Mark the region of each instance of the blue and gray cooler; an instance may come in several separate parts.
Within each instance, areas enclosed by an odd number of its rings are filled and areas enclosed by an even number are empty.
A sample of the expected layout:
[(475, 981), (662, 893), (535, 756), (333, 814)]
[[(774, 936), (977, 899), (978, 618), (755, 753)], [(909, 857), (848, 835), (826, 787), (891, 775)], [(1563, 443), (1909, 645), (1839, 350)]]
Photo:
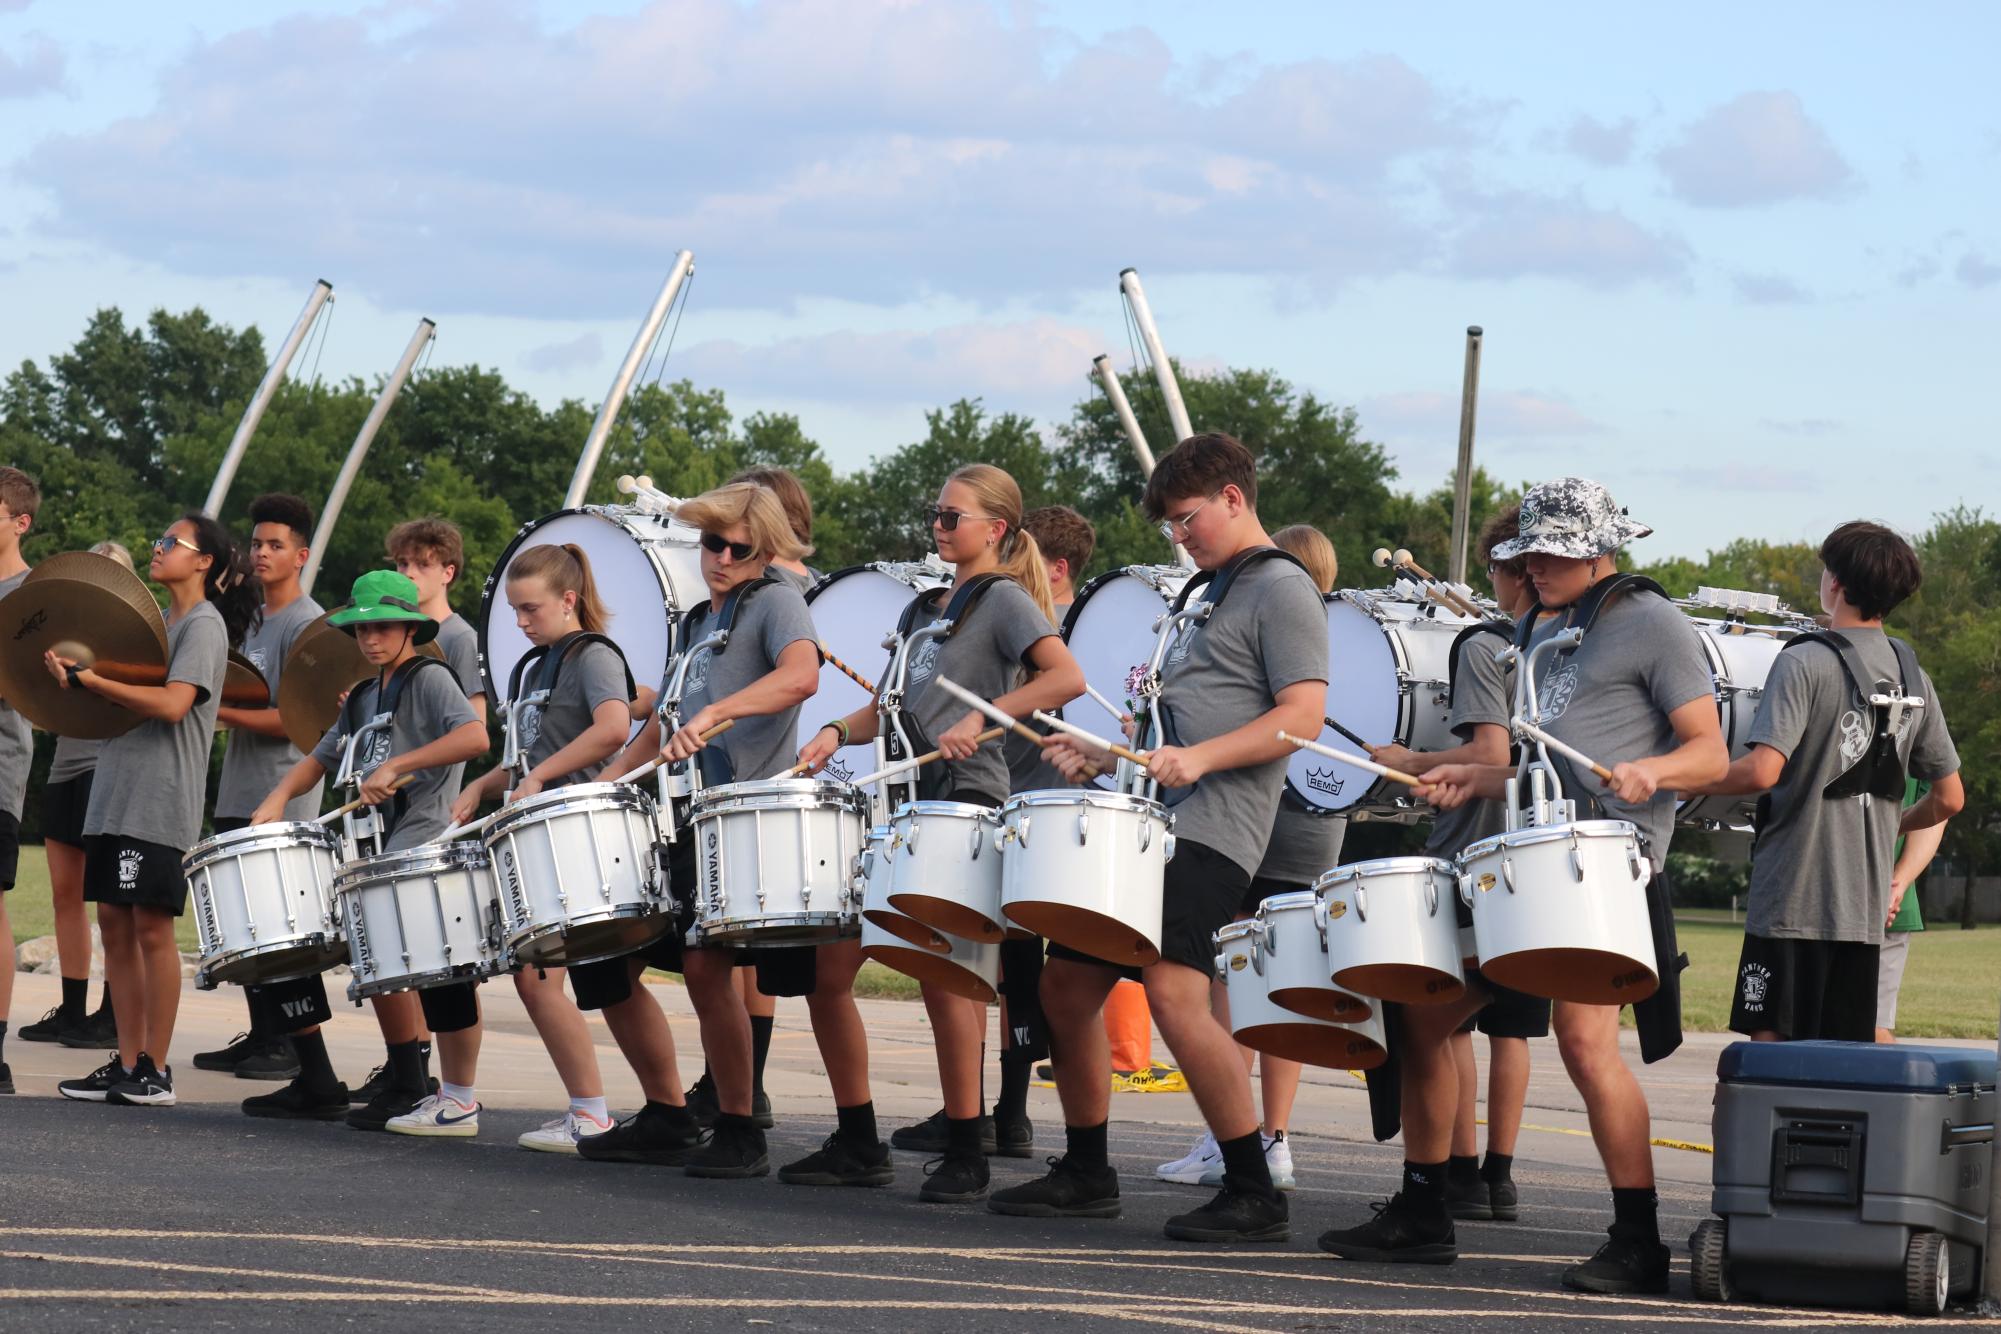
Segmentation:
[(1850, 1307), (1900, 1307), (1914, 1314), (1938, 1314), (1954, 1298), (1977, 1293), (1983, 1260), (1997, 1102), (1995, 1050), (1892, 1044), (1804, 1041), (1731, 1044), (1721, 1054), (1714, 1108), (1713, 1218), (1700, 1222), (1689, 1240), (1695, 1294), (1709, 1300), (1748, 1299)]

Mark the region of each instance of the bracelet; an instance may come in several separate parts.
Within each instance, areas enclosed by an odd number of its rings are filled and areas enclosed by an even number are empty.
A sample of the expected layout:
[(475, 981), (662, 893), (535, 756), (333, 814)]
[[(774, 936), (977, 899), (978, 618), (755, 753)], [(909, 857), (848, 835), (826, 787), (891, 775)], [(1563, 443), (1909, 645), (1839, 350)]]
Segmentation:
[(822, 725), (821, 730), (831, 728), (835, 730), (839, 738), (839, 744), (844, 747), (850, 743), (850, 729), (844, 718), (833, 720)]
[(82, 667), (72, 662), (64, 668), (69, 687), (76, 688), (83, 688), (81, 678)]

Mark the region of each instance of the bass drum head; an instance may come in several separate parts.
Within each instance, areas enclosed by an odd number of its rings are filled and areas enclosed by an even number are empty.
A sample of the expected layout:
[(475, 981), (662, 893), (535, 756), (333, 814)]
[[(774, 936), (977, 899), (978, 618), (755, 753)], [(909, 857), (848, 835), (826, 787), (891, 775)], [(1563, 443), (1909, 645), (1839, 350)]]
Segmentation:
[[(1387, 627), (1362, 608), (1336, 594), (1326, 599), (1329, 648), (1328, 715), (1374, 745), (1396, 742), (1400, 707), (1399, 663)], [(1377, 780), (1371, 773), (1309, 751), (1297, 750), (1288, 763), (1286, 783), (1293, 798), (1311, 810), (1332, 814), (1359, 806)], [(1355, 743), (1331, 728), (1324, 728), (1316, 740), (1335, 749), (1355, 751)]]
[[(1769, 673), (1790, 635), (1781, 636), (1768, 633), (1730, 633), (1723, 622), (1696, 620), (1695, 627), (1711, 673), (1718, 683), (1718, 710), (1723, 738), (1733, 761), (1748, 753), (1750, 732)], [(1676, 820), (1685, 824), (1710, 826), (1712, 832), (1712, 855), (1743, 854), (1747, 842), (1756, 799), (1742, 796), (1708, 796), (1678, 800)]]
[(506, 573), (519, 552), (540, 544), (575, 544), (586, 553), (599, 594), (612, 614), (605, 632), (624, 655), (636, 684), (659, 692), (664, 688), (672, 623), (682, 611), (708, 595), (700, 570), (698, 534), (662, 518), (633, 511), (586, 508), (561, 511), (522, 526), (484, 586), (479, 620), (481, 663), (488, 698), (496, 711), (508, 704), (507, 688), (514, 669), (532, 646), (518, 627), (506, 596)]
[[(806, 595), (816, 632), (830, 653), (879, 686), (890, 657), (882, 642), (895, 631), (903, 611), (918, 592), (940, 586), (944, 581), (934, 576), (911, 576), (923, 580), (916, 584), (869, 565), (851, 567), (829, 574)], [(797, 746), (802, 748), (824, 724), (869, 705), (873, 697), (829, 661), (821, 666), (817, 693), (800, 713)], [(845, 746), (836, 751), (818, 776), (845, 783), (876, 768), (873, 742)]]
[[(1166, 592), (1123, 568), (1097, 577), (1084, 586), (1065, 618), (1061, 633), (1084, 673), (1086, 682), (1115, 704), (1130, 708), (1129, 677), (1146, 668), (1157, 640), (1153, 622), (1171, 609), (1172, 590)], [(1102, 736), (1115, 738), (1118, 725), (1086, 696), (1070, 705), (1066, 717)], [(1106, 772), (1093, 781), (1104, 790), (1114, 790), (1114, 775)], [(1186, 583), (1185, 573), (1173, 589)]]

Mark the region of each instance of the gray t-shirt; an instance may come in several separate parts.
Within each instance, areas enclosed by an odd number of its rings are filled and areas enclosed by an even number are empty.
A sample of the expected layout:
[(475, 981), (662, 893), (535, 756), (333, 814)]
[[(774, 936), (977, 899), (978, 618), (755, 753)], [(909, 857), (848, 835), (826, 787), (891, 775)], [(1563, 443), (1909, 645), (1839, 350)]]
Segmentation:
[[(1475, 726), (1487, 724), (1510, 727), (1515, 671), (1500, 659), (1510, 645), (1509, 638), (1481, 632), (1460, 643), (1447, 726), (1462, 743), (1471, 739)], [(1425, 850), (1430, 855), (1453, 859), (1469, 845), (1506, 830), (1506, 810), (1503, 801), (1475, 800), (1455, 810), (1437, 813)]]
[[(966, 715), (970, 706), (933, 684), (941, 675), (983, 699), (992, 700), (1015, 689), (1029, 665), (1028, 654), (1033, 645), (1057, 631), (1020, 583), (1006, 577), (994, 581), (978, 596), (952, 636), (924, 640), (910, 654), (904, 706), (923, 733), (925, 750), (936, 748), (938, 738)], [(1000, 745), (987, 742), (966, 760), (926, 766), (921, 789), (947, 796), (954, 792), (977, 793), (998, 801), (1006, 798), (1011, 788), (1009, 766)], [(950, 595), (940, 590), (937, 606), (941, 613)], [(915, 626), (929, 625), (935, 617), (919, 614)]]
[[(784, 648), (801, 641), (818, 642), (804, 596), (789, 582), (782, 581), (761, 588), (739, 604), (729, 643), (721, 653), (705, 650), (692, 659), (684, 684), (679, 716), (687, 720), (708, 705), (742, 690), (773, 671)], [(752, 781), (776, 776), (795, 764), (799, 705), (774, 715), (740, 719), (714, 742), (728, 756), (734, 781)], [(711, 627), (710, 610), (705, 603), (687, 635), (687, 642), (697, 642)]]
[[(593, 724), (595, 708), (608, 701), (615, 701), (623, 707), (631, 702), (626, 665), (618, 651), (606, 643), (589, 642), (573, 650), (562, 664), (546, 707), (522, 710), (520, 742), (525, 747), (531, 768), (572, 742)], [(544, 783), (545, 788), (595, 780), (617, 752), (602, 759)]]
[[(23, 812), (33, 753), (32, 727), (27, 719), (4, 700), (0, 700), (0, 806), (18, 820)], [(27, 578), (29, 571), (24, 569), (21, 573), (0, 581), (0, 598), (17, 589)], [(43, 670), (37, 663), (34, 670)]]
[[(1290, 561), (1267, 559), (1241, 570), (1225, 600), (1204, 624), (1184, 629), (1163, 661), (1163, 701), (1181, 745), (1193, 745), (1247, 725), (1275, 707), (1277, 693), (1300, 682), (1327, 680), (1328, 640), (1324, 600), (1310, 576)], [(1262, 863), (1271, 835), (1288, 760), (1282, 755), (1264, 764), (1209, 773), (1174, 808), (1176, 838), (1214, 849), (1252, 875)]]
[(103, 742), (84, 825), (84, 835), (118, 835), (186, 851), (199, 839), (214, 726), (227, 665), (227, 630), (220, 612), (205, 600), (168, 624), (167, 684), (188, 683), (196, 687), (196, 703), (176, 724), (150, 718), (132, 730)]
[(480, 670), (478, 633), (464, 617), (453, 611), (440, 625), (434, 642), (445, 660), (457, 676), (463, 692), (470, 698), (485, 692)]
[[(1009, 773), (1010, 794), (1063, 788), (1071, 785), (1052, 764), (1045, 759), (1043, 748), (1010, 732), (1000, 740)], [(1065, 602), (1055, 605), (1055, 624), (1060, 626), (1072, 603)], [(1045, 734), (1050, 730), (1028, 718), (1025, 722), (1032, 730)], [(1060, 717), (1065, 716), (1062, 709), (1051, 711)]]
[(65, 737), (59, 736), (56, 740), (49, 773), (46, 782), (52, 784), (68, 781), (94, 771), (103, 744), (102, 740)]
[(811, 573), (796, 572), (771, 563), (766, 569), (775, 577), (803, 594), (811, 590), (818, 581), (816, 576)]
[(1263, 861), (1256, 872), (1256, 877), (1303, 886), (1311, 885), (1320, 875), (1338, 865), (1348, 823), (1346, 816), (1309, 813), (1294, 806), (1281, 794)]
[[(232, 731), (225, 751), (214, 814), (219, 818), (247, 818), (301, 757), (300, 753), (285, 736), (269, 737), (244, 728)], [(301, 596), (281, 609), (259, 618), (245, 637), (241, 652), (261, 672), (269, 687), (270, 706), (276, 705), (284, 663), (298, 635), (321, 615), (324, 609), (309, 596)], [(322, 785), (316, 783), (312, 789), (286, 805), (285, 819), (299, 821), (311, 819), (320, 811)]]
[[(1691, 621), (1671, 603), (1644, 591), (1628, 591), (1606, 607), (1577, 650), (1559, 652), (1540, 662), (1539, 700), (1543, 729), (1607, 767), (1664, 754), (1679, 746), (1668, 714), (1694, 700), (1714, 698), (1714, 679)], [(1610, 795), (1599, 779), (1560, 755), (1551, 754), (1567, 796), (1576, 802), (1577, 819), (1631, 820), (1646, 838), (1647, 854), (1656, 873), (1662, 869), (1672, 832), (1677, 793), (1662, 787), (1649, 802), (1635, 806)], [(1536, 627), (1531, 643), (1536, 644), (1567, 628), (1570, 617), (1559, 612)]]
[[(445, 671), (423, 667), (405, 682), (389, 732), (372, 734), (357, 757), (356, 772), (366, 775), (392, 755), (407, 753), (437, 740), (466, 723), (479, 721), (464, 693)], [(431, 842), (450, 825), (450, 806), (460, 789), (464, 763), (422, 769), (382, 807), (385, 815), (395, 809), (394, 824), (383, 845), (383, 851), (401, 851)], [(338, 775), (347, 741), (346, 720), (351, 717), (364, 724), (376, 714), (379, 677), (356, 685), (340, 718), (315, 747), (312, 757), (332, 775)]]
[[(1749, 741), (1776, 749), (1786, 760), (1780, 781), (1771, 792), (1771, 813), (1756, 838), (1751, 865), (1746, 931), (1758, 936), (1872, 943), (1882, 940), (1902, 801), (1861, 795), (1830, 800), (1821, 793), (1865, 754), (1873, 737), (1873, 713), (1850, 682), (1837, 653), (1829, 646), (1805, 642), (1780, 653), (1771, 668)], [(1926, 701), (1897, 743), (1910, 776), (1926, 784), (1958, 771), (1959, 762), (1932, 680), (1920, 669), (1918, 682), (1903, 682), (1905, 692)], [(1894, 651), (1880, 627), (1833, 631), (1855, 645), (1874, 680), (1896, 682), (1900, 676)]]

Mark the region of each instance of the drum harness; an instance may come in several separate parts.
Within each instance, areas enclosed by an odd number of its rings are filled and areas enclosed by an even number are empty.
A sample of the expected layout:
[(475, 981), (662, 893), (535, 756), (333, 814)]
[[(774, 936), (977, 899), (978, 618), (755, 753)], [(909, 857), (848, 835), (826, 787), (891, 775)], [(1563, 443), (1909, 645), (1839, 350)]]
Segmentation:
[[(1827, 801), (1854, 798), (1903, 801), (1908, 770), (1898, 745), (1909, 733), (1915, 714), (1926, 705), (1925, 699), (1908, 694), (1922, 679), (1915, 651), (1901, 638), (1885, 636), (1896, 658), (1899, 680), (1895, 683), (1877, 679), (1865, 663), (1857, 646), (1839, 632), (1817, 630), (1796, 635), (1785, 644), (1784, 652), (1806, 642), (1817, 643), (1834, 651), (1855, 694), (1863, 700), (1872, 717), (1872, 738), (1849, 766), (1826, 785), (1821, 794)], [(1773, 825), (1771, 793), (1759, 797), (1754, 828), (1761, 834)]]
[[(377, 733), (388, 734), (405, 687), (415, 674), (429, 666), (443, 667), (456, 683), (457, 676), (443, 659), (420, 655), (407, 660), (392, 671), (386, 683), (377, 678), (378, 689), (377, 712), (365, 722), (357, 720), (357, 693), (368, 681), (357, 682), (341, 706), (340, 727), (349, 730), (335, 784), (356, 793), (363, 775), (354, 765), (362, 742)], [(363, 806), (342, 816), (346, 861), (377, 853), (408, 806), (407, 795), (398, 791), (389, 798), (386, 815), (380, 806)]]
[[(921, 591), (907, 604), (892, 635), (884, 643), (892, 652), (888, 671), (884, 675), (876, 702), (880, 723), (875, 744), (878, 767), (925, 753), (930, 747), (922, 742), (921, 726), (904, 708), (912, 649), (929, 640), (949, 638), (958, 631), (980, 599), (997, 582), (1010, 576), (990, 572), (973, 576), (953, 590), (943, 609), (926, 626), (915, 625), (922, 612), (936, 601), (939, 589)], [(921, 771), (913, 769), (883, 781), (871, 807), (870, 826), (881, 823), (904, 803), (919, 800)], [(891, 792), (901, 792), (902, 801), (892, 799)]]
[[(538, 712), (546, 709), (564, 664), (573, 652), (589, 643), (603, 644), (617, 654), (625, 672), (628, 700), (636, 698), (636, 684), (622, 653), (609, 637), (598, 632), (576, 631), (564, 636), (553, 644), (535, 647), (517, 662), (510, 676), (503, 739), (502, 768), (510, 774), (509, 792), (527, 776), (529, 748), (520, 743), (520, 720), (530, 708)], [(532, 666), (534, 670), (526, 691), (522, 691), (522, 679)]]

